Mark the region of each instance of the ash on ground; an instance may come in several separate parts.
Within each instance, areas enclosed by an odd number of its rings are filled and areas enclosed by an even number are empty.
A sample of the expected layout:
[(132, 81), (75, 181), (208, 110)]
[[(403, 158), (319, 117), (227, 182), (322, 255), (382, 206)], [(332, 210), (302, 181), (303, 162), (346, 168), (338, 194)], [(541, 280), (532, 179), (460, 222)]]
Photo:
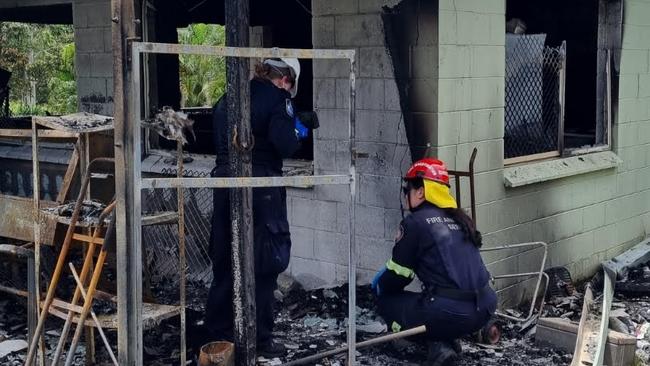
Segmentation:
[[(25, 303), (22, 299), (17, 299), (11, 296), (5, 296), (0, 302), (0, 364), (4, 366), (20, 366), (24, 365), (29, 341), (27, 338), (27, 323)], [(60, 336), (60, 332), (63, 326), (63, 321), (53, 319), (47, 322), (45, 329), (44, 336), (46, 350), (45, 354), (48, 359), (51, 359)], [(86, 347), (83, 341), (80, 343), (76, 350), (73, 365), (78, 366), (85, 365)], [(109, 360), (108, 354), (105, 354), (99, 350), (101, 346), (97, 343), (98, 349), (98, 358)]]
[[(78, 224), (97, 224), (99, 217), (106, 206), (105, 204), (95, 200), (86, 200), (81, 204), (78, 220)], [(75, 201), (70, 201), (68, 202), (54, 207), (42, 209), (42, 211), (48, 214), (62, 218), (71, 219), (76, 203)]]
[[(346, 342), (347, 312), (347, 286), (330, 289), (310, 291), (294, 290), (288, 293), (280, 302), (279, 315), (276, 319), (276, 340), (287, 347), (289, 353), (285, 359), (261, 360), (264, 365), (279, 365), (284, 361), (294, 360), (327, 350), (345, 346)], [(472, 336), (462, 340), (463, 353), (458, 365), (570, 365), (571, 356), (563, 352), (548, 348), (536, 346), (533, 341), (534, 332), (530, 328), (521, 330), (518, 326), (512, 323), (502, 323), (503, 334), (501, 342), (495, 345), (479, 345)], [(416, 338), (394, 342), (368, 348), (363, 348), (357, 351), (357, 360), (359, 365), (419, 365), (426, 359), (426, 341)], [(358, 342), (387, 334), (386, 325), (376, 312), (373, 297), (368, 285), (357, 288), (357, 324)], [(315, 364), (324, 365), (346, 365), (345, 354), (341, 356), (323, 360)]]
[(108, 129), (113, 127), (113, 123), (114, 121), (112, 117), (99, 115), (85, 112), (80, 112), (72, 114), (56, 117), (50, 117), (48, 120), (49, 124), (56, 125), (65, 130), (73, 130), (83, 132), (89, 130), (94, 130), (103, 128)]
[[(284, 295), (278, 290), (277, 316), (275, 331), (276, 340), (288, 348), (287, 358), (267, 360), (262, 358), (258, 359), (260, 365), (279, 365), (284, 362), (338, 347), (345, 346), (347, 321), (347, 286), (323, 290), (305, 291), (294, 286)], [(529, 329), (522, 335), (514, 324), (504, 324), (502, 342), (492, 346), (477, 345), (472, 338), (462, 340), (464, 352), (458, 365), (569, 365), (570, 356), (554, 350), (535, 346)], [(162, 321), (155, 329), (144, 330), (144, 362), (148, 365), (177, 365), (179, 361), (179, 318)], [(425, 360), (426, 346), (422, 340), (413, 339), (359, 350), (357, 354), (358, 365), (418, 365)], [(26, 340), (27, 323), (24, 299), (8, 297), (0, 301), (0, 345), (5, 341)], [(365, 286), (357, 289), (357, 314), (358, 342), (386, 334), (386, 326), (375, 311), (373, 299), (369, 287)], [(194, 299), (187, 311), (187, 326), (188, 359), (195, 363), (199, 348), (206, 336), (202, 305), (205, 301)], [(63, 322), (52, 316), (48, 318), (45, 336), (47, 356), (51, 357), (59, 337)], [(23, 347), (0, 357), (0, 365), (23, 365), (27, 346), (25, 341)], [(110, 361), (100, 340), (96, 338), (97, 364), (108, 365)], [(322, 360), (317, 365), (345, 365), (344, 355)], [(85, 343), (81, 342), (77, 351), (75, 365), (82, 365), (86, 354)], [(105, 330), (115, 353), (117, 336), (114, 330)], [(198, 297), (204, 297), (206, 293), (204, 286), (187, 291)], [(176, 295), (169, 292), (169, 297)]]
[[(347, 321), (347, 287), (309, 291), (301, 290), (295, 283), (289, 282), (281, 285), (276, 293), (278, 314), (276, 318), (275, 339), (286, 346), (288, 351), (287, 357), (280, 359), (258, 359), (260, 365), (276, 365), (327, 350), (345, 346)], [(463, 353), (458, 363), (462, 366), (477, 365), (569, 365), (571, 360), (570, 353), (534, 344), (535, 326), (533, 322), (523, 325), (511, 322), (501, 321), (502, 337), (496, 345), (479, 345), (473, 335), (462, 339)], [(8, 296), (0, 300), (0, 365), (20, 365), (24, 362), (26, 344), (7, 344), (24, 348), (2, 354), (4, 341), (26, 340), (27, 328), (24, 300)], [(156, 328), (144, 330), (144, 362), (148, 365), (178, 365), (180, 352), (179, 321), (178, 317), (161, 322)], [(357, 350), (358, 365), (420, 365), (426, 357), (426, 345), (424, 341), (416, 338)], [(630, 334), (637, 334), (639, 364), (644, 365), (643, 352), (649, 350), (650, 334), (650, 297), (625, 298), (618, 294), (612, 308), (612, 316), (627, 325)], [(203, 320), (205, 297), (208, 293), (203, 283), (189, 283), (188, 289), (191, 299), (187, 312), (187, 327), (188, 359), (195, 365), (199, 349), (207, 337)], [(358, 342), (387, 334), (386, 326), (376, 312), (373, 297), (368, 286), (357, 288), (357, 314)], [(582, 299), (580, 292), (571, 296), (550, 300), (544, 309), (543, 315), (579, 319)], [(47, 356), (52, 356), (63, 322), (51, 316), (47, 323), (46, 334)], [(314, 365), (330, 366), (346, 364), (345, 353), (339, 356), (321, 360)], [(111, 364), (100, 340), (96, 338), (97, 364)], [(164, 287), (154, 290), (154, 296), (175, 298), (177, 293)], [(82, 341), (77, 352), (75, 365), (82, 365), (85, 355), (85, 345)], [(114, 330), (105, 330), (116, 353), (116, 335)], [(525, 314), (527, 308), (507, 310), (511, 315), (518, 316)]]

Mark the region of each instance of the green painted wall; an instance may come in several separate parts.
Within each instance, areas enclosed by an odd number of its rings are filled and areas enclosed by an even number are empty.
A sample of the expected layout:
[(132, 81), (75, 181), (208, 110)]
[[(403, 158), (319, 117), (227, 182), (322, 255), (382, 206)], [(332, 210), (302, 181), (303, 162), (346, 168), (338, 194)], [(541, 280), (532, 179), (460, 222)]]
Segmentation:
[[(624, 162), (617, 168), (516, 188), (505, 188), (503, 181), (504, 163), (503, 158), (505, 23), (505, 0), (439, 0), (438, 104), (433, 117), (438, 133), (432, 144), (431, 155), (437, 155), (453, 168), (465, 170), (471, 149), (478, 146), (477, 177), (478, 225), (485, 235), (487, 246), (530, 241), (545, 241), (550, 245), (547, 266), (567, 266), (575, 279), (592, 275), (601, 261), (618, 254), (650, 233), (650, 0), (624, 0), (623, 48), (621, 57), (619, 103), (613, 130), (613, 150)], [(513, 251), (506, 253), (487, 253), (483, 256), (494, 274), (532, 271), (541, 258), (541, 251)], [(499, 287), (513, 291), (512, 299), (518, 301), (522, 286), (513, 286), (517, 281), (499, 283)]]

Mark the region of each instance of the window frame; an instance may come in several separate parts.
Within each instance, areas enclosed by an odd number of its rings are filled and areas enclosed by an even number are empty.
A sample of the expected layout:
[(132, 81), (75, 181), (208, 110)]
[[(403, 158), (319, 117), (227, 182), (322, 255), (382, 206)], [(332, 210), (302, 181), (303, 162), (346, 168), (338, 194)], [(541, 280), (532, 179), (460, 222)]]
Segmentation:
[(580, 147), (566, 147), (564, 142), (565, 134), (565, 119), (566, 71), (566, 58), (560, 72), (563, 74), (560, 79), (560, 109), (561, 117), (558, 126), (558, 150), (509, 158), (504, 158), (504, 167), (550, 159), (555, 159), (612, 150), (613, 109), (618, 103), (618, 78), (620, 67), (620, 51), (622, 46), (623, 0), (599, 0), (598, 5), (597, 69), (596, 82), (596, 112), (595, 131), (595, 142), (592, 146)]

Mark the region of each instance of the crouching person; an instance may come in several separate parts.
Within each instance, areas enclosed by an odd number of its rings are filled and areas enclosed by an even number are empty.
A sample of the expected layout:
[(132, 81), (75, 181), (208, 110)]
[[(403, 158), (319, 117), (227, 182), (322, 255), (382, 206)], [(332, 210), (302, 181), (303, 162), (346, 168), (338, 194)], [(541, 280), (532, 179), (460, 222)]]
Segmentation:
[[(427, 328), (426, 338), (429, 346), (427, 361), (423, 365), (453, 365), (461, 351), (458, 338), (479, 330), (485, 325), (496, 310), (496, 295), (489, 285), (490, 276), (480, 256), (481, 236), (471, 220), (458, 205), (449, 192), (449, 177), (445, 164), (441, 161), (433, 159), (423, 159), (412, 165), (404, 178), (403, 190), (407, 207), (410, 213), (401, 223), (391, 258), (375, 277), (371, 285), (377, 297), (379, 313), (394, 332), (423, 325)], [(410, 292), (403, 290), (416, 276), (422, 282), (422, 293)]]

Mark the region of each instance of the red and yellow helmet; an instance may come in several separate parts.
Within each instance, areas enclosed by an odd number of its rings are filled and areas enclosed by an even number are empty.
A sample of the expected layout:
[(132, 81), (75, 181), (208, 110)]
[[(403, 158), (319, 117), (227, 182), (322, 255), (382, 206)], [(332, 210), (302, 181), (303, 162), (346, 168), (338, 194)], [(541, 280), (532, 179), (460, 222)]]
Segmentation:
[(406, 180), (420, 178), (432, 181), (449, 186), (449, 175), (445, 163), (440, 160), (431, 158), (424, 158), (414, 163), (407, 172), (404, 178)]
[(451, 195), (449, 189), (449, 174), (446, 166), (444, 162), (440, 160), (431, 158), (424, 158), (414, 163), (408, 170), (403, 179), (407, 181), (420, 178), (423, 179), (425, 200), (441, 208), (457, 208), (456, 200)]

